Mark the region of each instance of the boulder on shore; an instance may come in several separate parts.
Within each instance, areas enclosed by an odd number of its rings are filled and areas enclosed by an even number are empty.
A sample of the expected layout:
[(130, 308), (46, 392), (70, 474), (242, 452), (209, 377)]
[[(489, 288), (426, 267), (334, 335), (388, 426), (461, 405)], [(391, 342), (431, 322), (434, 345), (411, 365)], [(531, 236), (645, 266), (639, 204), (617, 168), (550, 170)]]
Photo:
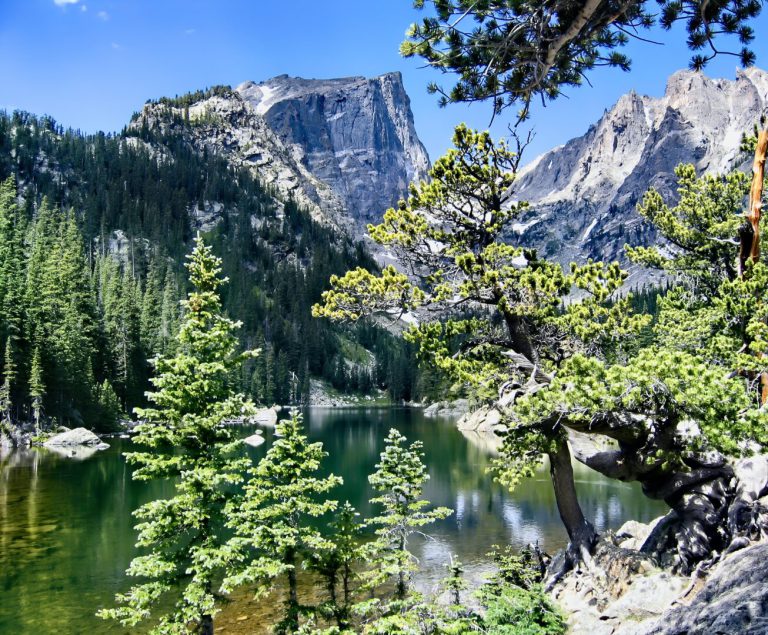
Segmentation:
[(465, 399), (458, 399), (453, 401), (443, 401), (434, 403), (427, 407), (423, 411), (423, 415), (427, 417), (445, 417), (460, 416), (466, 414), (469, 410), (469, 402)]
[(727, 557), (717, 565), (695, 595), (692, 600), (677, 602), (651, 625), (635, 631), (638, 635), (662, 635), (759, 634), (768, 633), (768, 571), (765, 566), (768, 555), (768, 543), (754, 545)]
[(654, 558), (635, 549), (624, 547), (630, 540), (640, 544), (661, 519), (657, 519), (649, 524), (627, 521), (617, 533), (607, 532), (602, 535), (594, 551), (592, 563), (572, 570), (556, 583), (551, 592), (553, 598), (568, 617), (570, 635), (711, 635), (768, 633), (768, 569), (764, 565), (768, 555), (768, 542), (755, 543), (739, 551), (726, 555), (703, 577), (677, 575), (659, 567)]

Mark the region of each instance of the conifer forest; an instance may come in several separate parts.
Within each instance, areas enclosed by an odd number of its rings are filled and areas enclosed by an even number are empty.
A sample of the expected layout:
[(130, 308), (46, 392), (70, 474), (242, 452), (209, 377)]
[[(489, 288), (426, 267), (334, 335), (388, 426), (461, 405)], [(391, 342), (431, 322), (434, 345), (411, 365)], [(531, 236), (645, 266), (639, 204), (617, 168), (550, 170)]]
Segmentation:
[[(678, 635), (768, 632), (768, 267), (763, 246), (768, 148), (768, 85), (762, 0), (585, 0), (403, 0), (347, 10), (297, 1), (290, 26), (274, 22), (288, 7), (236, 0), (231, 8), (185, 5), (180, 29), (178, 0), (128, 9), (97, 0), (45, 0), (39, 51), (11, 58), (8, 85), (0, 93), (0, 633), (404, 635)], [(0, 26), (21, 48), (29, 38), (30, 7), (13, 0), (0, 11)], [(34, 106), (53, 63), (71, 70), (72, 85), (44, 95), (63, 123)], [(226, 85), (244, 55), (263, 77)], [(126, 103), (137, 76), (145, 79), (141, 105)], [(65, 107), (73, 91), (82, 91), (82, 120)], [(98, 132), (119, 104), (133, 114)], [(125, 93), (109, 82), (122, 55)], [(270, 73), (276, 61), (304, 77)], [(103, 90), (83, 80), (103, 72)], [(377, 55), (385, 34), (392, 57)]]

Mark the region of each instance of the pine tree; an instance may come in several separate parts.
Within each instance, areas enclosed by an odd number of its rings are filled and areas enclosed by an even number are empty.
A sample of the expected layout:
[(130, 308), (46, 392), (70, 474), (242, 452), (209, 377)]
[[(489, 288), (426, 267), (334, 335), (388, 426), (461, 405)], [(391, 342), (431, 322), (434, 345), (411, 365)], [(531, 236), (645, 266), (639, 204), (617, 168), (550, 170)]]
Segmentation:
[(302, 416), (294, 410), (289, 419), (279, 422), (276, 429), (277, 437), (265, 456), (249, 474), (241, 507), (231, 520), (230, 525), (237, 533), (232, 543), (241, 555), (243, 565), (229, 577), (228, 586), (246, 583), (255, 585), (257, 598), (272, 589), (278, 577), (285, 576), (288, 589), (284, 617), (277, 628), (277, 632), (295, 632), (299, 627), (300, 608), (297, 592), (297, 569), (302, 559), (315, 551), (332, 549), (332, 543), (317, 530), (312, 520), (336, 508), (336, 501), (325, 499), (327, 493), (342, 482), (342, 478), (332, 475), (320, 478), (316, 474), (325, 455), (321, 443), (310, 443), (303, 429)]
[(157, 258), (153, 258), (150, 262), (149, 268), (146, 278), (145, 288), (141, 305), (140, 325), (141, 339), (150, 358), (154, 357), (162, 353), (160, 336), (161, 328), (163, 272), (157, 262)]
[[(353, 592), (352, 583), (354, 574), (353, 566), (362, 559), (362, 550), (359, 543), (362, 529), (359, 519), (359, 514), (347, 500), (335, 513), (335, 517), (329, 524), (330, 533), (329, 537), (330, 543), (326, 548), (317, 550), (310, 556), (308, 563), (310, 569), (317, 572), (322, 578), (328, 595), (328, 613), (335, 619), (338, 627), (342, 630), (350, 626), (350, 612)], [(339, 598), (338, 589), (341, 584), (341, 597)]]
[(122, 407), (119, 398), (111, 384), (107, 379), (104, 379), (98, 388), (97, 393), (97, 398), (99, 409), (99, 415), (103, 429), (114, 429), (122, 412)]
[(12, 341), (10, 336), (6, 338), (4, 350), (3, 377), (3, 382), (0, 386), (0, 413), (4, 422), (12, 423), (13, 417), (13, 411), (12, 392), (17, 376), (17, 370), (12, 347)]
[(422, 442), (415, 441), (406, 447), (406, 438), (395, 429), (391, 429), (385, 443), (385, 450), (381, 453), (376, 472), (369, 476), (370, 485), (381, 495), (371, 498), (371, 503), (383, 506), (380, 515), (369, 520), (367, 524), (375, 527), (376, 540), (369, 545), (369, 557), (373, 566), (368, 573), (367, 585), (372, 588), (394, 579), (396, 586), (396, 600), (404, 600), (408, 593), (411, 574), (415, 567), (414, 558), (408, 549), (408, 541), (413, 534), (419, 532), (420, 528), (450, 515), (452, 510), (442, 507), (426, 510), (430, 503), (421, 498), (424, 483), (430, 478), (423, 461)]
[(129, 453), (126, 458), (137, 467), (133, 477), (141, 481), (156, 478), (177, 478), (174, 498), (150, 502), (137, 510), (139, 536), (137, 546), (147, 550), (146, 554), (135, 558), (128, 569), (128, 575), (146, 578), (128, 593), (116, 596), (121, 607), (99, 611), (100, 617), (117, 619), (126, 626), (134, 626), (154, 613), (159, 622), (154, 633), (183, 632), (192, 625), (202, 633), (213, 634), (213, 619), (218, 610), (215, 592), (222, 575), (230, 564), (232, 552), (222, 533), (232, 505), (232, 487), (240, 483), (248, 461), (237, 453), (241, 445), (227, 420), (252, 413), (252, 405), (233, 391), (229, 381), (231, 369), (240, 365), (251, 353), (238, 353), (235, 332), (240, 325), (223, 315), (219, 291), (225, 280), (220, 277), (220, 261), (198, 235), (187, 266), (194, 289), (185, 302), (185, 314), (177, 339), (178, 354), (159, 358), (156, 362), (156, 376), (151, 380), (156, 390), (147, 396), (154, 407), (135, 410), (143, 421), (137, 428), (136, 442), (147, 447), (147, 451)]
[(35, 346), (32, 358), (30, 373), (29, 388), (29, 393), (35, 424), (36, 434), (39, 435), (41, 430), (40, 425), (40, 418), (43, 405), (43, 399), (45, 395), (45, 386), (43, 380), (43, 374), (39, 347)]

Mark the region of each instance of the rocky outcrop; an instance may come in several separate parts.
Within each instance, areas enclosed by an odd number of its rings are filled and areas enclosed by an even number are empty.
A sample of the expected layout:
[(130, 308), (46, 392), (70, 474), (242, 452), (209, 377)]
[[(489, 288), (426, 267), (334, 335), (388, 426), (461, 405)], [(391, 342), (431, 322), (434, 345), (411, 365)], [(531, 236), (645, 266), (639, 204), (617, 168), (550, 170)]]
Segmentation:
[(469, 409), (469, 402), (465, 399), (457, 399), (453, 401), (444, 401), (436, 402), (424, 408), (423, 415), (427, 417), (453, 417), (462, 416), (468, 413)]
[(648, 187), (657, 188), (665, 198), (674, 199), (677, 191), (673, 169), (681, 162), (694, 164), (699, 172), (722, 173), (745, 163), (739, 152), (741, 135), (751, 130), (768, 104), (768, 73), (754, 67), (738, 72), (736, 80), (711, 79), (699, 72), (681, 71), (670, 76), (664, 97), (656, 98), (630, 93), (624, 96), (586, 133), (539, 157), (523, 169), (516, 184), (516, 197), (531, 202), (531, 210), (516, 223), (515, 230), (523, 242), (566, 264), (587, 259), (623, 259), (623, 244), (647, 244), (656, 238), (634, 209)]
[[(368, 222), (379, 222), (385, 210), (407, 194), (408, 182), (425, 178), (429, 165), (428, 156), (416, 133), (409, 101), (399, 73), (389, 73), (375, 78), (356, 77), (326, 80), (310, 80), (283, 75), (260, 83), (245, 82), (235, 90), (221, 88), (200, 93), (191, 105), (187, 100), (164, 100), (148, 102), (129, 126), (127, 144), (148, 146), (138, 137), (144, 127), (182, 130), (189, 143), (198, 151), (221, 154), (235, 167), (248, 169), (263, 182), (271, 186), (283, 201), (293, 200), (309, 210), (315, 220), (331, 225), (355, 238), (361, 237)], [(210, 230), (228, 212), (214, 201), (204, 201), (189, 210), (191, 223), (196, 229)], [(170, 152), (154, 145), (146, 149), (159, 160), (169, 160)]]
[(250, 419), (255, 423), (266, 427), (275, 428), (278, 420), (278, 412), (276, 408), (273, 407), (260, 410)]
[[(242, 98), (237, 91), (227, 90), (204, 95), (191, 105), (184, 106), (161, 102), (148, 102), (139, 115), (128, 127), (128, 133), (139, 134), (143, 127), (179, 132), (196, 151), (223, 155), (234, 167), (247, 169), (264, 183), (272, 187), (280, 198), (294, 200), (307, 209), (316, 221), (342, 227), (343, 204), (329, 186), (314, 176), (271, 130), (265, 120), (248, 101)], [(189, 210), (191, 225), (206, 230), (211, 228), (228, 212), (213, 201), (207, 201)], [(165, 149), (153, 147), (153, 153), (161, 157), (170, 155)]]
[(568, 616), (570, 631), (574, 635), (703, 635), (760, 634), (768, 632), (768, 571), (764, 565), (768, 552), (768, 543), (759, 543), (727, 556), (703, 578), (679, 576), (659, 568), (654, 559), (635, 550), (622, 547), (629, 539), (639, 543), (650, 533), (658, 520), (648, 525), (629, 522), (615, 534), (607, 533), (602, 537), (595, 550), (593, 562), (567, 574), (552, 590), (552, 596)]
[(270, 129), (279, 137), (294, 158), (315, 177), (330, 187), (354, 222), (357, 236), (362, 235), (368, 222), (379, 222), (384, 212), (406, 194), (409, 182), (426, 178), (429, 162), (428, 156), (416, 133), (408, 97), (403, 86), (400, 73), (389, 73), (373, 78), (355, 77), (326, 80), (295, 78), (284, 75), (259, 83), (247, 82), (238, 86), (237, 91), (265, 120)]
[(651, 625), (629, 631), (637, 635), (729, 635), (738, 633), (744, 635), (755, 635), (768, 633), (768, 570), (765, 565), (768, 558), (768, 544), (763, 543), (746, 549), (725, 560), (709, 577), (691, 601), (684, 600), (669, 609)]

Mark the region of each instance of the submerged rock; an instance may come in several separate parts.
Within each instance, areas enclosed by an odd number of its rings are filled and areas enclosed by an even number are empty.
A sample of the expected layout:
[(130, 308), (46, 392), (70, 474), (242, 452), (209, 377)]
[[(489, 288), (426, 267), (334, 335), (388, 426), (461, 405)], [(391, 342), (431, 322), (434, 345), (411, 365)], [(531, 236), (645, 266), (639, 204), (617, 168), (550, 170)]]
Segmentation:
[(263, 444), (265, 440), (264, 436), (260, 434), (254, 434), (242, 440), (244, 443), (252, 447), (257, 447)]
[(109, 448), (109, 445), (105, 443), (93, 432), (84, 428), (80, 427), (53, 436), (44, 443), (44, 447), (51, 449), (59, 447), (84, 446), (89, 446), (97, 450)]

